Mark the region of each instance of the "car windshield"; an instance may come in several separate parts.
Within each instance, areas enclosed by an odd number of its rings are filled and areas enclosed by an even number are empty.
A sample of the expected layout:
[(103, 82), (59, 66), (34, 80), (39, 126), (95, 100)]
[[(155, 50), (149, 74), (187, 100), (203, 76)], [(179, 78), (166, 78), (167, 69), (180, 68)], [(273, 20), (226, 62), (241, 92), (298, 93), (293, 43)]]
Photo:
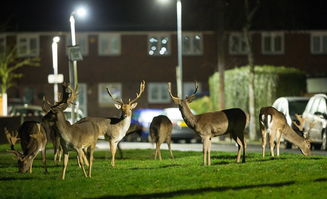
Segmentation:
[(292, 116), (296, 114), (302, 114), (307, 104), (308, 100), (300, 100), (296, 101), (289, 101), (289, 114)]

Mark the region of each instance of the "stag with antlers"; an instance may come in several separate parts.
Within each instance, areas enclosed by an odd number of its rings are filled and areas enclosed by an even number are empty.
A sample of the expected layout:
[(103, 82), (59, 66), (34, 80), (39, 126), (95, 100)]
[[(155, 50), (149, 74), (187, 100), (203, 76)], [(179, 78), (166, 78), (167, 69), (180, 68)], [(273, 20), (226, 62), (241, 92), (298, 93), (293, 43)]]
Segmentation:
[(213, 112), (203, 113), (204, 114), (195, 115), (190, 111), (189, 105), (195, 97), (198, 87), (197, 83), (195, 83), (195, 90), (193, 94), (189, 96), (184, 99), (173, 96), (171, 90), (171, 84), (169, 81), (168, 86), (168, 91), (171, 98), (176, 105), (178, 105), (183, 118), (189, 128), (193, 129), (202, 139), (203, 145), (203, 159), (204, 165), (211, 165), (210, 150), (211, 152), (211, 138), (229, 133), (233, 139), (234, 139), (238, 146), (237, 162), (240, 162), (241, 150), (243, 151), (242, 162), (245, 162), (245, 148), (244, 131), (247, 121), (247, 117), (243, 110), (236, 108)]
[[(62, 84), (63, 92), (63, 96), (60, 102), (53, 105), (51, 105), (48, 101), (44, 100), (43, 104), (43, 108), (49, 112), (48, 117), (50, 118), (46, 118), (54, 123), (55, 128), (57, 128), (61, 138), (61, 145), (63, 149), (64, 157), (64, 164), (62, 172), (62, 179), (65, 179), (65, 175), (67, 167), (69, 154), (69, 148), (73, 148), (77, 152), (79, 161), (81, 165), (82, 170), (85, 177), (91, 177), (91, 173), (93, 161), (93, 154), (97, 140), (99, 136), (99, 129), (97, 125), (93, 122), (88, 120), (81, 121), (71, 125), (68, 121), (67, 123), (65, 116), (63, 112), (67, 107), (75, 101), (77, 94), (76, 92), (77, 88), (73, 89), (67, 84)], [(87, 149), (89, 152), (89, 169), (87, 175), (84, 166), (85, 161), (86, 163), (84, 152)], [(72, 93), (67, 92), (67, 87), (71, 92)]]

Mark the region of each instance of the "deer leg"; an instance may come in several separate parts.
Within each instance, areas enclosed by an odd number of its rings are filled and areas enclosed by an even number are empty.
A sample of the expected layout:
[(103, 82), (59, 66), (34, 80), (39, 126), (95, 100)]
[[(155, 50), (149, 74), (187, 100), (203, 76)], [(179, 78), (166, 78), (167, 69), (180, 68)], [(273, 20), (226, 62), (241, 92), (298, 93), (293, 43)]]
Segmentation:
[(42, 152), (42, 160), (45, 171), (45, 173), (48, 173), (46, 163), (46, 149), (42, 150), (41, 154)]
[(112, 159), (111, 163), (112, 167), (115, 167), (115, 156), (117, 148), (117, 143), (111, 142), (111, 146), (110, 144), (111, 147)]
[(156, 145), (155, 152), (155, 156), (154, 158), (156, 161), (157, 157), (157, 152), (158, 154), (157, 147), (157, 143)]
[(277, 130), (276, 136), (277, 138), (276, 148), (277, 152), (277, 156), (279, 157), (280, 151), (280, 143), (281, 135), (282, 135), (280, 131), (281, 130)]
[(208, 146), (206, 147), (208, 147), (207, 151), (208, 155), (208, 164), (210, 167), (211, 163), (211, 138), (209, 138), (208, 142)]
[(65, 177), (65, 174), (67, 167), (69, 157), (69, 153), (68, 152), (64, 152), (64, 161), (62, 174), (62, 178), (64, 181)]
[(94, 156), (93, 158), (94, 148), (93, 146), (92, 148), (90, 148), (89, 163), (89, 167), (88, 176), (91, 177), (91, 174), (93, 162)]
[(156, 144), (156, 150), (158, 154), (159, 158), (159, 160), (163, 160), (162, 159), (160, 148), (161, 143), (159, 140)]
[(271, 156), (274, 157), (274, 144), (275, 146), (274, 141), (275, 135), (275, 131), (270, 131), (269, 136), (270, 151)]
[(88, 154), (89, 155), (87, 151), (88, 150), (82, 150), (83, 152), (83, 161), (87, 167), (88, 165), (89, 167), (89, 162), (87, 158)]
[(174, 158), (171, 148), (171, 140), (172, 139), (168, 138), (167, 143), (170, 154), (171, 158), (174, 159)]
[(84, 157), (82, 156), (85, 156), (83, 149), (76, 149), (76, 150), (78, 154), (77, 158), (79, 159), (80, 166), (82, 169), (84, 176), (87, 177), (87, 176), (84, 166)]
[(261, 129), (262, 139), (262, 157), (265, 157), (265, 153), (266, 143), (267, 136), (266, 138), (266, 130), (265, 129)]
[(240, 161), (241, 155), (241, 151), (243, 152), (242, 159), (242, 163), (246, 162), (245, 161), (245, 146), (244, 137), (243, 139), (238, 137), (235, 140), (238, 146), (237, 159), (237, 163), (241, 162)]
[(209, 139), (210, 138), (206, 137), (204, 138), (203, 139), (203, 161), (204, 165), (207, 165), (207, 157), (208, 147)]

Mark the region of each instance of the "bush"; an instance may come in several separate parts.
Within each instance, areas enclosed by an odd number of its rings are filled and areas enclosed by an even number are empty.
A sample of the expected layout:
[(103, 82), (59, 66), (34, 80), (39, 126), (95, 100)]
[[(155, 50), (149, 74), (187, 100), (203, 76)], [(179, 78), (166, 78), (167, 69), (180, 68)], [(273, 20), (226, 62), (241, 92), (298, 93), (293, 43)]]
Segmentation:
[[(255, 114), (258, 115), (261, 107), (267, 106), (271, 106), (275, 99), (281, 96), (302, 96), (306, 91), (306, 77), (304, 73), (296, 68), (271, 66), (256, 66), (255, 69)], [(237, 107), (242, 109), (248, 113), (248, 85), (249, 69), (248, 65), (243, 67), (225, 71), (225, 108), (230, 108)], [(219, 74), (215, 73), (209, 78), (210, 98), (212, 102), (213, 110), (218, 110), (219, 104), (218, 92), (219, 90)]]

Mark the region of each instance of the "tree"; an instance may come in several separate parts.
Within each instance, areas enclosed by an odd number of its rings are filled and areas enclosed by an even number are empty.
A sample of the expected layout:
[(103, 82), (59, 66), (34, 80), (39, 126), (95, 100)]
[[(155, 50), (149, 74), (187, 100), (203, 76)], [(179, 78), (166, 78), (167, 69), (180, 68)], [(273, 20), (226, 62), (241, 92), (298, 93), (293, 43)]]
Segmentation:
[(0, 74), (1, 86), (2, 105), (3, 115), (6, 116), (7, 114), (7, 89), (15, 85), (15, 79), (21, 78), (24, 74), (17, 72), (18, 69), (25, 66), (39, 66), (39, 64), (40, 58), (36, 57), (30, 58), (18, 58), (16, 54), (16, 48), (12, 48), (8, 53), (4, 53), (4, 54), (0, 56)]
[(245, 23), (243, 29), (243, 33), (245, 41), (248, 51), (247, 56), (249, 68), (249, 80), (248, 84), (249, 90), (249, 110), (250, 118), (249, 131), (249, 135), (251, 140), (256, 140), (257, 138), (256, 131), (255, 108), (254, 83), (255, 76), (254, 61), (254, 57), (252, 47), (252, 43), (251, 36), (249, 33), (254, 15), (259, 7), (260, 1), (261, 0), (257, 0), (251, 9), (248, 0), (244, 0), (245, 18)]

